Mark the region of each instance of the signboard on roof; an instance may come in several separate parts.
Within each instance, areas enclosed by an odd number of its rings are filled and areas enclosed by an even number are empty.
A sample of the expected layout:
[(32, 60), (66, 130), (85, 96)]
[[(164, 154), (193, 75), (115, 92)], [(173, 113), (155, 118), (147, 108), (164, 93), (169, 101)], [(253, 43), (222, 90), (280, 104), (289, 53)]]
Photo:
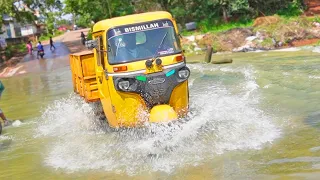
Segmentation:
[(169, 20), (157, 20), (159, 21), (155, 21), (140, 23), (134, 24), (122, 26), (117, 27), (108, 31), (108, 39), (113, 38), (111, 37), (117, 36), (123, 34), (145, 31), (155, 29), (169, 27), (173, 27), (173, 23)]

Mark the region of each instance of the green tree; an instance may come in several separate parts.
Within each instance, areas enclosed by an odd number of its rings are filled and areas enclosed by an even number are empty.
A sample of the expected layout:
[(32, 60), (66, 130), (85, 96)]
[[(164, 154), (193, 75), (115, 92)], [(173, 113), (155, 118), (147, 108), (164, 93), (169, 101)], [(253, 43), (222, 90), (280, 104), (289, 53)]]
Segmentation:
[(64, 2), (65, 6), (64, 11), (66, 13), (70, 13), (74, 16), (80, 15), (82, 19), (83, 18), (87, 18), (89, 17), (92, 21), (96, 22), (103, 19), (109, 18), (126, 15), (127, 14), (133, 13), (133, 6), (132, 6), (130, 1), (108, 0), (65, 0)]
[(59, 10), (62, 6), (60, 0), (0, 0), (0, 7), (1, 11), (0, 16), (0, 26), (2, 26), (3, 20), (3, 15), (8, 15), (13, 18), (17, 20), (19, 22), (33, 22), (38, 18), (34, 15), (35, 11), (35, 10), (39, 10), (41, 15), (42, 14), (46, 16), (48, 15), (46, 14), (53, 12), (53, 9)]

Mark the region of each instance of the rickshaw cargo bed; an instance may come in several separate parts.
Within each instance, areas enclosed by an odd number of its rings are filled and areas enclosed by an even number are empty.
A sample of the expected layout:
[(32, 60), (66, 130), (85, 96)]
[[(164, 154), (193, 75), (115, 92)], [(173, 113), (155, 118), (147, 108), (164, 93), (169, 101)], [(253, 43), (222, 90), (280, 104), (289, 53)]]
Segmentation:
[(87, 102), (94, 102), (99, 100), (99, 95), (97, 85), (95, 69), (94, 53), (91, 51), (84, 51), (79, 53), (71, 54), (69, 55), (70, 61), (70, 68), (71, 68), (73, 84), (74, 92), (79, 94), (80, 96), (84, 97)]

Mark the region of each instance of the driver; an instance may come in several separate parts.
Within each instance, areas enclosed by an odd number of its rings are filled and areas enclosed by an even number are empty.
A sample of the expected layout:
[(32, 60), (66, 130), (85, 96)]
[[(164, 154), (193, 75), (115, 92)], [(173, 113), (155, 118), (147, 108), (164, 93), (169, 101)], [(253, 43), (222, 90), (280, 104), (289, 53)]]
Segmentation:
[(119, 61), (128, 60), (133, 60), (137, 59), (150, 58), (152, 55), (152, 53), (144, 47), (142, 46), (144, 45), (138, 46), (137, 47), (136, 37), (136, 33), (129, 33), (131, 34), (127, 34), (123, 35), (123, 39), (125, 46), (126, 47), (120, 48), (119, 49), (117, 53), (116, 60), (121, 60)]

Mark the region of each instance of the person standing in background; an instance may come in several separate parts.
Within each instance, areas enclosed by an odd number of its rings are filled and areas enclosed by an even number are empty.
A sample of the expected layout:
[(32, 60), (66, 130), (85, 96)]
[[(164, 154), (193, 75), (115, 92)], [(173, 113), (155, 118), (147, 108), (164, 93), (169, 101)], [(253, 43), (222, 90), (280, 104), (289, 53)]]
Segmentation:
[(54, 45), (53, 46), (53, 41), (51, 36), (50, 39), (50, 50), (52, 50), (52, 48), (56, 49)]
[(85, 44), (85, 39), (86, 41), (85, 35), (82, 31), (80, 36), (81, 38), (81, 42), (84, 46)]
[(31, 41), (27, 41), (29, 42), (26, 44), (28, 51), (28, 52), (31, 56), (33, 49), (32, 50), (32, 45)]

